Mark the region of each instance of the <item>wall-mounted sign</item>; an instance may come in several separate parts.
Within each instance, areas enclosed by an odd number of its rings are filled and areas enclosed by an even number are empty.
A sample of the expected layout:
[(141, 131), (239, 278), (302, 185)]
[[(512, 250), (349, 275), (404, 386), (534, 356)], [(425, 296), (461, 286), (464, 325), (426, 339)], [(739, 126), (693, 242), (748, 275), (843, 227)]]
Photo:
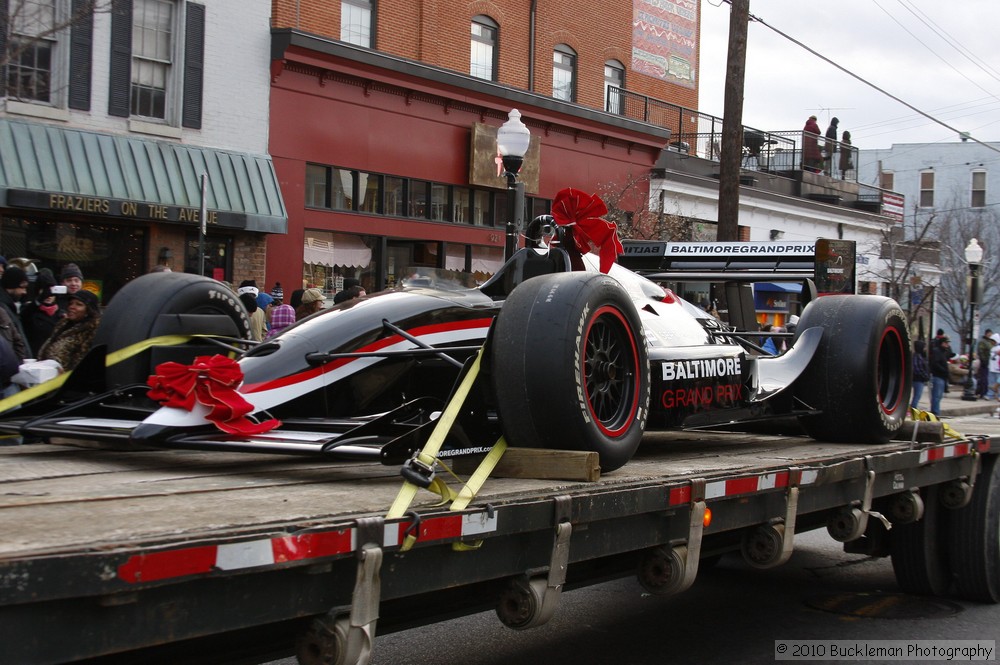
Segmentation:
[[(7, 193), (7, 203), (8, 207), (40, 209), (56, 212), (73, 213), (160, 222), (170, 222), (196, 225), (200, 223), (200, 209), (196, 207), (189, 207), (119, 199), (27, 190), (9, 189)], [(213, 225), (246, 228), (246, 214), (208, 210), (206, 224)]]
[[(470, 185), (503, 189), (507, 189), (507, 181), (503, 174), (502, 164), (497, 147), (497, 127), (475, 122), (472, 128), (470, 146), (470, 172), (469, 179)], [(531, 136), (528, 149), (518, 176), (518, 181), (523, 182), (527, 193), (537, 194), (539, 190), (540, 162), (540, 141), (538, 137)]]

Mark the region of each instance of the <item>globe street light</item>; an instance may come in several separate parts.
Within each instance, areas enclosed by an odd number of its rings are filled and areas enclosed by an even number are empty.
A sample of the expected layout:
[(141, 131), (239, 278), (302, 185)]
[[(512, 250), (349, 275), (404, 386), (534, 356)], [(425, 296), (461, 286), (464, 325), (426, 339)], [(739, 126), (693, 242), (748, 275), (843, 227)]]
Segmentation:
[(962, 397), (966, 401), (973, 401), (977, 399), (973, 385), (973, 363), (974, 345), (976, 341), (975, 330), (975, 311), (979, 294), (979, 272), (983, 254), (983, 250), (976, 238), (972, 238), (965, 249), (965, 256), (969, 269), (970, 280), (969, 303), (969, 318), (967, 366), (968, 370)]
[(524, 193), (524, 184), (517, 181), (517, 176), (530, 143), (530, 131), (520, 120), (521, 116), (518, 110), (513, 109), (508, 113), (509, 118), (497, 131), (497, 147), (502, 161), (508, 189), (508, 219), (506, 229), (505, 258), (510, 258), (517, 248), (518, 236), (523, 225)]

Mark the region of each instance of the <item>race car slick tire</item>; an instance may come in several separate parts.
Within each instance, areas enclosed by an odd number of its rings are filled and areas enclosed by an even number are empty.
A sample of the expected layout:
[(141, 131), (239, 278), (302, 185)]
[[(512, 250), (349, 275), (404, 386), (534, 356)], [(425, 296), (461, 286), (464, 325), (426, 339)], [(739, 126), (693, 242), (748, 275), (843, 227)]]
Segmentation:
[(649, 389), (648, 358), (639, 318), (630, 298), (613, 278), (600, 274), (575, 272), (541, 276), (529, 279), (513, 290), (498, 315), (492, 341), (492, 378), (501, 425), (508, 442), (512, 446), (593, 451), (599, 453), (602, 471), (611, 471), (629, 462), (641, 440), (648, 415)]
[[(144, 275), (130, 282), (114, 295), (104, 312), (93, 345), (105, 344), (109, 353), (159, 335), (202, 333), (245, 339), (250, 339), (250, 324), (248, 314), (234, 292), (221, 282), (207, 277), (177, 272), (162, 272)], [(222, 352), (219, 347), (208, 343), (191, 342), (182, 346), (153, 348), (109, 368), (107, 374), (109, 386), (144, 383), (158, 364), (169, 360), (188, 363), (197, 355), (210, 355)]]
[(797, 329), (798, 333), (815, 326), (823, 327), (824, 334), (816, 353), (808, 367), (795, 382), (794, 393), (802, 406), (822, 410), (821, 414), (801, 417), (802, 424), (811, 437), (824, 441), (875, 443), (887, 442), (904, 421), (911, 387), (911, 356), (908, 331), (903, 312), (894, 300), (878, 296), (836, 295), (821, 297), (809, 304), (803, 312)]

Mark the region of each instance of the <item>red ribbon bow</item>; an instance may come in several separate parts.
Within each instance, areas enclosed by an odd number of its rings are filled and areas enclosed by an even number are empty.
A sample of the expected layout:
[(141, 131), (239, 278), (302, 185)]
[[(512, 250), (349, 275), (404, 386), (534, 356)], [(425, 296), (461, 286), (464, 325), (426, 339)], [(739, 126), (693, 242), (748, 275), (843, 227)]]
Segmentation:
[(608, 273), (623, 248), (618, 236), (616, 224), (600, 218), (609, 212), (605, 204), (597, 195), (589, 195), (571, 188), (567, 188), (558, 192), (553, 203), (552, 213), (557, 223), (563, 226), (575, 226), (573, 234), (578, 250), (583, 254), (596, 250), (600, 257), (600, 272)]
[(269, 431), (280, 425), (280, 421), (273, 419), (258, 424), (245, 417), (254, 409), (236, 390), (243, 379), (243, 374), (237, 362), (222, 355), (196, 357), (191, 365), (169, 362), (158, 365), (155, 374), (150, 376), (147, 382), (151, 389), (147, 395), (165, 406), (182, 408), (190, 412), (197, 401), (211, 409), (207, 418), (221, 430), (230, 434), (247, 435), (258, 434)]

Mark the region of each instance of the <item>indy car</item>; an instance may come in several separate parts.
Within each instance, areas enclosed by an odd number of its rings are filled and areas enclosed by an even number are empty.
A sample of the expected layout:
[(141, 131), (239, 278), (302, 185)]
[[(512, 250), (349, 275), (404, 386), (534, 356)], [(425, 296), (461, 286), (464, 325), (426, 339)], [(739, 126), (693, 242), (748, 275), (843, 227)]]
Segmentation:
[(807, 434), (823, 441), (886, 442), (904, 421), (911, 381), (908, 330), (901, 308), (891, 299), (868, 295), (829, 295), (807, 303), (786, 352), (773, 357), (762, 352), (753, 331), (739, 331), (655, 282), (614, 262), (622, 247), (599, 199), (566, 189), (556, 199), (553, 215), (535, 218), (525, 230), (525, 242), (485, 284), (463, 282), (459, 273), (424, 268), (413, 270), (397, 287), (324, 309), (263, 342), (249, 346), (247, 312), (225, 284), (183, 272), (145, 275), (124, 286), (107, 307), (93, 350), (59, 387), (0, 415), (0, 429), (33, 437), (125, 441), (138, 446), (307, 454), (402, 464), (423, 446), (451, 404), (455, 415), (446, 433), (440, 457), (486, 453), (502, 435), (511, 446), (597, 451), (603, 472), (619, 468), (631, 459), (646, 431), (676, 428), (730, 428), (780, 418), (798, 419)]

